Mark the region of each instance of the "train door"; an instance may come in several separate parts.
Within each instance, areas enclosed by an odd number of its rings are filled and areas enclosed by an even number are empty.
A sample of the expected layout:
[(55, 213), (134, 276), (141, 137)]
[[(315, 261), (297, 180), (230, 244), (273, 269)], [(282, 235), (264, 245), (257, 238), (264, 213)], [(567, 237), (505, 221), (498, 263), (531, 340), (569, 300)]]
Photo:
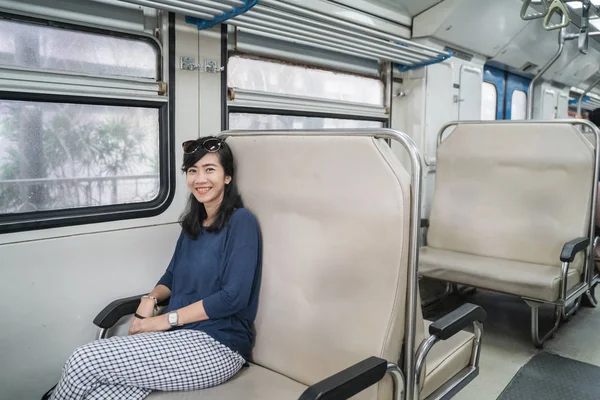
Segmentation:
[(506, 79), (505, 78), (505, 72), (501, 70), (485, 65), (482, 89), (482, 96), (481, 119), (484, 120), (499, 120), (504, 119), (504, 103)]
[[(521, 76), (486, 65), (484, 69), (484, 80), (482, 88), (482, 97), (481, 120), (518, 120), (526, 118), (528, 88), (530, 80)], [(553, 99), (548, 99), (543, 103), (552, 108), (553, 113), (557, 103), (556, 92), (547, 89), (549, 95), (554, 95)]]

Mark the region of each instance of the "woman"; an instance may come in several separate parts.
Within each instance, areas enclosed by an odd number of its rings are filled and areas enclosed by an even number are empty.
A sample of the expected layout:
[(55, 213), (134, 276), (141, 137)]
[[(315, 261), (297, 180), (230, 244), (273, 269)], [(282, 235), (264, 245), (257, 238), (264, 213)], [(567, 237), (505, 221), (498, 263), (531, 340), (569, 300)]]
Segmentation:
[[(236, 374), (250, 356), (253, 339), (252, 324), (256, 316), (260, 283), (261, 258), (259, 229), (256, 219), (243, 205), (235, 183), (234, 162), (231, 150), (223, 140), (213, 137), (183, 142), (184, 160), (182, 169), (185, 173), (190, 194), (188, 206), (180, 221), (182, 228), (171, 262), (153, 290), (142, 298), (130, 325), (129, 336), (98, 340), (78, 348), (65, 364), (62, 376), (50, 399), (143, 399), (154, 390), (170, 391), (202, 389), (223, 383)], [(157, 304), (170, 297), (167, 313), (154, 316)]]

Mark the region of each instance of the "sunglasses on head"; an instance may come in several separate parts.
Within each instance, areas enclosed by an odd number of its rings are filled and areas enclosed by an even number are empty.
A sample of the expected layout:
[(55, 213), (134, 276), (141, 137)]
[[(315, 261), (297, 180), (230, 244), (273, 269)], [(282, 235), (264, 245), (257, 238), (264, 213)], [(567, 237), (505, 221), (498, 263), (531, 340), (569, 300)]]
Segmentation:
[(209, 138), (202, 140), (189, 140), (182, 143), (183, 151), (186, 154), (191, 154), (197, 151), (201, 147), (207, 152), (216, 152), (220, 150), (223, 140), (218, 138)]

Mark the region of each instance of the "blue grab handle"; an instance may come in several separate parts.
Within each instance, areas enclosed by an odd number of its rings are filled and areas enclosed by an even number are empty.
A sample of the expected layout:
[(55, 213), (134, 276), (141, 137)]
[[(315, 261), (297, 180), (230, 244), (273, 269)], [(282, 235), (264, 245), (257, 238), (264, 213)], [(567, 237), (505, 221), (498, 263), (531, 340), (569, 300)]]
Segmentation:
[(398, 69), (400, 72), (407, 71), (413, 69), (419, 68), (430, 65), (442, 62), (447, 59), (451, 58), (453, 55), (452, 51), (448, 50), (445, 51), (449, 54), (445, 55), (439, 55), (437, 59), (435, 59), (416, 64), (410, 65), (398, 65)]
[(248, 11), (257, 4), (259, 0), (244, 0), (244, 5), (239, 8), (233, 6), (231, 12), (224, 12), (222, 16), (216, 17), (212, 20), (209, 21), (193, 17), (186, 16), (186, 23), (197, 25), (198, 30), (206, 29), (232, 18), (242, 14)]

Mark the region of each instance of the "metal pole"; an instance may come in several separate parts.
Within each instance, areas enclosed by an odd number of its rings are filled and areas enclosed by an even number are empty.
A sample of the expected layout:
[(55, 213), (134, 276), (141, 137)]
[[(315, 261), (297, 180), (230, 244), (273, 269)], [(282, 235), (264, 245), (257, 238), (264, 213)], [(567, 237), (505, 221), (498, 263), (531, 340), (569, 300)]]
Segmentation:
[(552, 66), (561, 55), (563, 50), (566, 37), (566, 28), (560, 29), (558, 38), (559, 46), (558, 50), (552, 58), (538, 73), (531, 81), (529, 87), (528, 91), (527, 106), (527, 119), (533, 119), (533, 100), (534, 94), (533, 92), (535, 83), (540, 79), (545, 72)]
[(577, 114), (580, 118), (582, 115), (582, 105), (583, 99), (587, 93), (589, 93), (594, 87), (600, 83), (600, 78), (599, 78), (593, 82), (580, 96), (578, 102), (577, 110)]
[(595, 234), (596, 206), (598, 199), (598, 184), (600, 164), (600, 129), (591, 122), (589, 121), (580, 119), (575, 121), (580, 124), (586, 126), (594, 133), (595, 139), (595, 147), (594, 151), (595, 159), (595, 165), (593, 177), (592, 194), (592, 202), (591, 206), (589, 231), (590, 243), (588, 246), (588, 267), (586, 271), (586, 280), (589, 286), (588, 290), (586, 293), (592, 303), (596, 306), (591, 290), (591, 286), (594, 274), (595, 268), (594, 244)]

